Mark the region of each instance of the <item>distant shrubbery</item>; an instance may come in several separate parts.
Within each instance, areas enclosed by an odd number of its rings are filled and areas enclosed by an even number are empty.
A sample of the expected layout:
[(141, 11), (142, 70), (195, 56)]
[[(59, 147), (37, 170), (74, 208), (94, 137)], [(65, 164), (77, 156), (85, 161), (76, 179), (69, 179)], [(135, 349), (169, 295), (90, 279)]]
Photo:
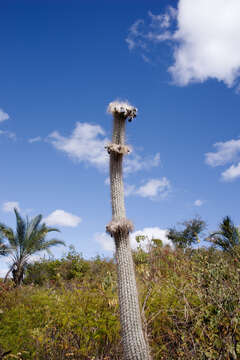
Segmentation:
[(25, 284), (43, 285), (56, 283), (56, 281), (63, 280), (79, 279), (83, 278), (86, 273), (90, 271), (90, 262), (83, 259), (82, 255), (77, 253), (72, 247), (69, 252), (66, 256), (59, 260), (51, 259), (53, 260), (42, 259), (39, 261), (34, 262), (34, 264), (29, 264), (26, 271)]
[[(3, 359), (37, 359), (41, 360), (66, 359), (121, 359), (120, 325), (118, 318), (118, 308), (115, 265), (113, 260), (102, 259), (84, 260), (82, 256), (72, 250), (60, 260), (43, 260), (28, 266), (24, 285), (19, 288), (11, 288), (11, 283), (0, 285), (0, 342), (2, 351), (12, 351)], [(139, 249), (134, 252), (134, 257), (141, 303), (145, 311), (145, 330), (148, 335), (154, 359), (208, 359), (228, 360), (240, 358), (240, 267), (238, 261), (230, 254), (211, 248), (206, 249), (178, 248), (174, 250), (168, 247), (163, 247), (161, 241), (154, 241), (148, 253), (142, 251), (140, 238)]]

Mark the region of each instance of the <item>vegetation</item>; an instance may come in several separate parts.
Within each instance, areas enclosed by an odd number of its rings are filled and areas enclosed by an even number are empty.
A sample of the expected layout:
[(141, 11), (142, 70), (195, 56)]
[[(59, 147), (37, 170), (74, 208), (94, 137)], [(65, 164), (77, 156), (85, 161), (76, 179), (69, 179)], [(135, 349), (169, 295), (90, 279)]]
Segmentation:
[(14, 210), (16, 217), (16, 232), (12, 229), (4, 224), (0, 223), (0, 236), (7, 240), (8, 244), (4, 246), (5, 253), (11, 254), (10, 255), (12, 262), (10, 269), (6, 277), (6, 279), (11, 272), (15, 286), (21, 285), (24, 277), (24, 273), (31, 256), (39, 252), (44, 250), (49, 251), (49, 248), (55, 245), (61, 244), (64, 245), (64, 242), (56, 239), (47, 240), (46, 237), (49, 232), (58, 231), (58, 229), (47, 227), (46, 224), (42, 223), (41, 224), (42, 218), (41, 214), (37, 216), (30, 221), (29, 222), (28, 217), (25, 221), (20, 215), (17, 209)]
[(185, 227), (184, 228), (183, 230), (176, 230), (176, 228), (170, 228), (167, 236), (172, 242), (175, 246), (182, 248), (190, 247), (195, 244), (199, 242), (200, 242), (199, 237), (199, 236), (203, 231), (206, 227), (206, 224), (199, 216), (188, 221), (186, 221), (180, 224)]
[[(116, 265), (114, 259), (97, 258), (87, 261), (72, 248), (60, 259), (43, 259), (27, 265), (23, 285), (16, 288), (11, 280), (6, 283), (0, 283), (0, 355), (5, 353), (4, 359), (35, 359), (39, 360), (72, 359), (119, 360), (123, 358), (123, 352), (120, 334)], [(209, 247), (165, 247), (159, 239), (153, 239), (147, 253), (143, 249), (144, 237), (138, 237), (139, 248), (133, 252), (141, 309), (144, 321), (144, 331), (149, 340), (153, 359), (160, 360), (189, 359), (198, 359), (234, 360), (240, 358), (240, 262), (229, 252), (215, 246)]]
[(5, 243), (4, 244), (4, 240), (2, 236), (1, 235), (0, 233), (0, 256), (6, 256), (8, 253), (8, 249)]
[(240, 260), (239, 254), (240, 255), (239, 249), (240, 245), (240, 232), (238, 228), (234, 225), (230, 217), (226, 215), (223, 219), (219, 226), (219, 230), (213, 233), (209, 236), (208, 241), (212, 242), (215, 246), (221, 249), (225, 252), (228, 252), (230, 255), (235, 256)]

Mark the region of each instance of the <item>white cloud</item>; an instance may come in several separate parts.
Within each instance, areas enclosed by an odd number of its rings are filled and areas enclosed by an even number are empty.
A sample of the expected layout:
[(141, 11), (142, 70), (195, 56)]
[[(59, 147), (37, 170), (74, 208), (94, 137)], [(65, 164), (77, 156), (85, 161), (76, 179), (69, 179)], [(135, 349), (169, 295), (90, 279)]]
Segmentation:
[[(183, 86), (193, 82), (203, 82), (211, 78), (223, 82), (228, 86), (234, 86), (239, 78), (240, 72), (240, 1), (238, 0), (179, 0), (178, 5), (178, 9), (174, 11), (167, 10), (166, 14), (154, 15), (150, 14), (150, 23), (147, 27), (143, 20), (138, 20), (130, 29), (127, 41), (130, 49), (137, 47), (143, 49), (148, 48), (150, 42), (159, 42), (170, 40), (173, 47), (173, 65), (168, 68), (176, 84)], [(172, 27), (177, 16), (177, 26)]]
[(87, 123), (83, 123), (77, 122), (76, 126), (72, 134), (68, 137), (62, 136), (56, 131), (49, 135), (48, 139), (53, 146), (57, 149), (66, 153), (70, 157), (80, 162), (84, 162), (90, 164), (99, 168), (106, 168), (108, 161), (108, 156), (106, 151), (104, 147), (109, 140), (105, 136), (105, 132), (100, 125), (94, 125)]
[(142, 19), (137, 20), (134, 24), (130, 27), (128, 36), (126, 40), (129, 50), (133, 50), (133, 49), (138, 47), (145, 51), (149, 52), (149, 42), (159, 42), (167, 40), (171, 40), (173, 36), (169, 28), (171, 27), (173, 21), (177, 16), (177, 10), (170, 6), (169, 6), (164, 14), (155, 15), (150, 11), (148, 12), (150, 23), (148, 24)]
[(14, 133), (13, 132), (0, 130), (0, 135), (3, 135), (12, 140), (16, 140), (16, 134)]
[(42, 220), (48, 225), (51, 226), (57, 226), (72, 227), (76, 227), (80, 224), (82, 220), (80, 217), (64, 211), (65, 210), (55, 210), (47, 217)]
[(203, 205), (204, 201), (199, 199), (195, 201), (194, 204), (195, 206), (199, 207)]
[[(106, 137), (104, 129), (100, 126), (87, 123), (83, 123), (77, 122), (76, 126), (72, 134), (68, 137), (63, 137), (56, 131), (48, 136), (48, 141), (57, 149), (66, 153), (72, 159), (92, 165), (100, 169), (108, 169), (109, 157), (105, 148), (105, 145), (111, 141)], [(125, 157), (124, 162), (124, 173), (128, 174), (142, 170), (148, 170), (159, 165), (160, 161), (160, 155), (158, 152), (155, 156), (144, 157), (138, 154), (133, 150), (131, 154)]]
[(9, 119), (9, 115), (1, 109), (0, 110), (0, 122), (2, 122)]
[(125, 187), (124, 192), (126, 197), (128, 196), (135, 195), (140, 196), (144, 198), (148, 198), (153, 200), (166, 198), (171, 190), (171, 188), (170, 181), (165, 177), (164, 177), (160, 179), (151, 179), (148, 181), (143, 185), (139, 187), (137, 187), (134, 185), (126, 184)]
[(106, 251), (114, 252), (115, 248), (114, 242), (113, 238), (106, 233), (96, 233), (94, 236), (95, 241), (100, 244), (101, 248)]
[(240, 4), (239, 0), (199, 0), (194, 2), (191, 0), (180, 0), (178, 14), (178, 24), (179, 28), (174, 35), (174, 39), (179, 43), (174, 55), (175, 63), (170, 70), (176, 81), (181, 85), (186, 85), (190, 82), (195, 81), (203, 82), (209, 78), (214, 78), (225, 83), (229, 86), (232, 86), (239, 75), (240, 65), (240, 51), (239, 47), (240, 35)]
[(240, 177), (240, 161), (236, 166), (234, 165), (231, 166), (221, 174), (222, 180), (228, 182), (226, 181), (231, 181), (235, 180), (235, 179)]
[(164, 198), (169, 194), (170, 188), (170, 184), (169, 180), (165, 177), (161, 178), (163, 179), (153, 179), (149, 180), (146, 184), (139, 187), (135, 192), (138, 195), (142, 197), (147, 198), (153, 199), (159, 197)]
[(132, 173), (143, 170), (148, 170), (152, 168), (153, 167), (157, 167), (160, 163), (160, 155), (158, 152), (156, 155), (148, 157), (143, 157), (133, 151), (131, 154), (124, 159), (124, 173), (127, 174)]
[(5, 212), (12, 212), (14, 209), (15, 207), (19, 212), (20, 210), (19, 202), (14, 201), (10, 201), (8, 202), (3, 203), (2, 210)]
[(124, 195), (127, 197), (131, 195), (137, 194), (136, 193), (136, 187), (135, 185), (131, 185), (126, 183), (124, 186)]
[(145, 228), (141, 230), (136, 231), (131, 234), (130, 235), (130, 239), (131, 247), (135, 250), (138, 246), (136, 239), (137, 236), (145, 236), (146, 238), (143, 242), (142, 244), (142, 248), (146, 250), (148, 249), (149, 243), (150, 245), (152, 239), (158, 239), (162, 240), (163, 244), (164, 245), (168, 245), (172, 246), (172, 242), (167, 238), (167, 233), (168, 231), (164, 229), (160, 229), (159, 227), (148, 227), (150, 228)]
[(39, 136), (33, 138), (31, 138), (27, 141), (30, 143), (32, 143), (39, 142), (43, 139)]
[(234, 139), (224, 142), (219, 142), (213, 145), (216, 149), (216, 152), (210, 152), (205, 154), (206, 158), (206, 163), (211, 166), (214, 167), (222, 165), (224, 165), (227, 163), (232, 162), (236, 160), (240, 157), (240, 139), (234, 140)]
[(221, 166), (231, 162), (232, 165), (221, 174), (221, 180), (226, 181), (232, 181), (240, 177), (240, 139), (235, 140), (233, 139), (225, 142), (219, 142), (214, 145), (216, 152), (210, 152), (205, 154), (205, 160), (207, 164), (213, 167)]
[[(168, 245), (172, 246), (172, 245), (171, 241), (167, 238), (167, 230), (163, 229), (161, 229), (158, 227), (151, 227), (149, 228), (145, 228), (141, 230), (138, 230), (130, 234), (130, 244), (132, 249), (136, 250), (139, 245), (136, 240), (136, 236), (144, 236), (147, 238), (141, 243), (142, 247), (144, 250), (148, 250), (149, 244), (150, 244), (152, 239), (158, 239), (162, 240), (163, 244), (164, 245)], [(94, 237), (95, 241), (99, 243), (103, 250), (111, 252), (115, 251), (114, 239), (107, 234), (105, 233), (98, 233), (94, 235)]]
[[(160, 179), (151, 179), (147, 181), (144, 185), (137, 187), (136, 185), (132, 184), (125, 183), (124, 186), (124, 195), (125, 197), (132, 196), (139, 196), (144, 198), (148, 198), (152, 200), (162, 199), (167, 197), (171, 191), (171, 185), (169, 180), (165, 177), (164, 177)], [(108, 178), (110, 177), (106, 178), (104, 183), (107, 185), (111, 184), (110, 183), (110, 179)]]
[(127, 38), (126, 37), (126, 41), (128, 45), (129, 50), (131, 50), (136, 47), (141, 47), (143, 43), (144, 46), (142, 47), (145, 48), (146, 47), (145, 43), (141, 40), (143, 32), (140, 30), (140, 28), (144, 23), (145, 22), (141, 19), (139, 19), (131, 26), (129, 30), (129, 34)]

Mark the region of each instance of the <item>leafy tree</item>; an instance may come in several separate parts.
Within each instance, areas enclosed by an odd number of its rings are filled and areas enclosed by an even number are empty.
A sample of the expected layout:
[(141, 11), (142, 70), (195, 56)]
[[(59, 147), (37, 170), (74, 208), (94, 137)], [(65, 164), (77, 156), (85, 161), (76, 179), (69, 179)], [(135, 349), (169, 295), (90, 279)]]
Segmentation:
[(0, 230), (1, 238), (5, 238), (7, 240), (8, 244), (6, 248), (11, 257), (12, 263), (8, 272), (5, 278), (6, 280), (11, 272), (15, 285), (18, 286), (22, 283), (26, 267), (32, 255), (44, 250), (50, 252), (50, 247), (56, 245), (65, 245), (63, 241), (56, 239), (47, 240), (46, 237), (49, 232), (58, 231), (58, 229), (54, 228), (47, 227), (45, 223), (41, 223), (42, 215), (35, 216), (30, 222), (28, 218), (25, 220), (21, 217), (17, 209), (14, 209), (16, 217), (16, 231), (9, 227), (4, 224), (0, 223)]
[(168, 239), (172, 241), (174, 245), (178, 247), (183, 248), (189, 247), (199, 242), (199, 235), (206, 227), (206, 223), (200, 217), (196, 217), (192, 219), (191, 219), (180, 224), (184, 226), (184, 230), (178, 230), (175, 228), (170, 228), (167, 235)]
[(240, 234), (239, 229), (235, 226), (233, 222), (229, 216), (225, 216), (219, 226), (219, 230), (215, 232), (212, 233), (206, 240), (212, 243), (224, 251), (229, 253), (232, 255), (237, 255), (237, 250), (240, 244)]

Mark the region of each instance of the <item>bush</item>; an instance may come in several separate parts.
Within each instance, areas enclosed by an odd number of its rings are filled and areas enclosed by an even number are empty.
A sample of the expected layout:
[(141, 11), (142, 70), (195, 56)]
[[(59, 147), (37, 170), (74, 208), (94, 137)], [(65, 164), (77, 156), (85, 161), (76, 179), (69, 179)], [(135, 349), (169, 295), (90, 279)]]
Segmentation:
[[(118, 312), (115, 260), (100, 259), (85, 260), (78, 254), (72, 252), (59, 260), (40, 261), (31, 266), (24, 282), (37, 285), (26, 285), (16, 290), (9, 285), (0, 285), (0, 352), (11, 351), (5, 358), (32, 359), (95, 359), (116, 360), (122, 358)], [(139, 248), (134, 254), (141, 306), (145, 311), (144, 322), (146, 334), (149, 338), (152, 351), (153, 359), (160, 360), (190, 359), (202, 360), (206, 359), (231, 360), (240, 359), (240, 267), (236, 259), (221, 251), (213, 249), (172, 249), (168, 247), (163, 247), (161, 241), (154, 241), (147, 254), (139, 244)]]
[(101, 289), (93, 291), (74, 289), (69, 290), (63, 289), (48, 289), (40, 288), (26, 287), (23, 289), (15, 290), (8, 294), (8, 298), (2, 306), (0, 316), (0, 343), (4, 349), (11, 350), (13, 354), (21, 353), (22, 358), (27, 359), (86, 359), (90, 356), (96, 356), (96, 358), (101, 359), (108, 355), (113, 359), (119, 359), (121, 354), (119, 343), (119, 324), (117, 314), (118, 310), (116, 296), (111, 294), (111, 292)]

